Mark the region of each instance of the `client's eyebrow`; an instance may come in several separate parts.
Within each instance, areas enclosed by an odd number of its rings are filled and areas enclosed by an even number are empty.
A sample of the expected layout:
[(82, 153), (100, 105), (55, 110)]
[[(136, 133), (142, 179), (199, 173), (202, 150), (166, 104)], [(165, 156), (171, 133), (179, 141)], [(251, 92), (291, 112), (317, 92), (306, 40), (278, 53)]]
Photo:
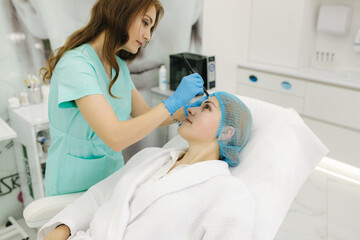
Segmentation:
[(207, 100), (203, 102), (205, 103), (209, 103), (213, 104), (216, 109), (216, 105), (212, 102), (208, 100)]

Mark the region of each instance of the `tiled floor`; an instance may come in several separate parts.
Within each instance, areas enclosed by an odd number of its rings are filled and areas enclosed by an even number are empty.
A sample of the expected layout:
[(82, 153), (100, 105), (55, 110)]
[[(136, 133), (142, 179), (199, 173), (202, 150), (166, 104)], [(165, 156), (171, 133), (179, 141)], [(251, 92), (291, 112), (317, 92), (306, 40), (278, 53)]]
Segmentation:
[(338, 178), (316, 170), (315, 170), (302, 188), (294, 201), (275, 239), (280, 240), (358, 240), (360, 239), (360, 185)]

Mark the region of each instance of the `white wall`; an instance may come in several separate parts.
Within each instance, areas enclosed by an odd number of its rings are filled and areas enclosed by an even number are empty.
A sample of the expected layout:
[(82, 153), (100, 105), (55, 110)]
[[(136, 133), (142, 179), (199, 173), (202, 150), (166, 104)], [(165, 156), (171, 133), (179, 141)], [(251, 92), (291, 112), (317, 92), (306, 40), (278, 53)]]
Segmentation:
[[(252, 4), (252, 0), (227, 0), (223, 1), (213, 0), (204, 0), (203, 54), (216, 56), (217, 78), (217, 88), (234, 93), (235, 92), (236, 70), (238, 62), (249, 61), (250, 37), (251, 14)], [(340, 70), (360, 71), (360, 54), (353, 51), (353, 42), (357, 31), (360, 27), (360, 1), (356, 0), (320, 0), (320, 4), (313, 3), (317, 15), (321, 4), (338, 4), (349, 5), (353, 7), (353, 13), (351, 25), (349, 32), (346, 36), (339, 36), (316, 32), (311, 40), (314, 51), (335, 52), (335, 57), (338, 61), (334, 68)], [(299, 59), (299, 66), (308, 66), (312, 63), (308, 53), (303, 59)], [(311, 32), (315, 32), (317, 17), (313, 20), (313, 30), (304, 30), (305, 34)], [(310, 47), (309, 43), (301, 45), (306, 47)], [(305, 11), (305, 15), (310, 14)], [(314, 11), (309, 9), (309, 12)]]
[(352, 6), (353, 11), (351, 24), (349, 29), (349, 33), (345, 36), (341, 36), (331, 35), (323, 33), (317, 33), (315, 47), (318, 50), (327, 52), (334, 52), (337, 63), (335, 67), (339, 70), (360, 71), (360, 53), (354, 52), (353, 48), (353, 44), (355, 36), (358, 30), (360, 30), (360, 1), (356, 0), (321, 0), (321, 4), (338, 5), (336, 4)]
[(235, 93), (236, 73), (236, 65), (241, 60), (247, 60), (248, 51), (249, 29), (250, 16), (251, 0), (226, 0), (222, 1), (216, 0), (204, 0), (204, 18), (203, 41), (203, 54), (216, 56), (217, 85), (217, 89)]

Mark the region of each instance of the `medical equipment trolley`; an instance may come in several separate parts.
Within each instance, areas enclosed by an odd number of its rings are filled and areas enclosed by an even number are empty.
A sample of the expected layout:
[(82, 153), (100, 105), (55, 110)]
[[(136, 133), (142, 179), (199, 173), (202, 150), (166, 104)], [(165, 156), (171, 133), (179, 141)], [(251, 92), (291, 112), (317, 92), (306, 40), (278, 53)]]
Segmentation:
[(48, 105), (43, 103), (38, 104), (31, 104), (27, 106), (21, 106), (20, 108), (10, 109), (9, 110), (10, 125), (18, 135), (14, 140), (14, 146), (21, 187), (22, 194), (25, 206), (37, 199), (44, 197), (44, 188), (45, 166), (47, 154), (47, 149), (50, 145), (49, 128), (48, 111), (47, 109)]

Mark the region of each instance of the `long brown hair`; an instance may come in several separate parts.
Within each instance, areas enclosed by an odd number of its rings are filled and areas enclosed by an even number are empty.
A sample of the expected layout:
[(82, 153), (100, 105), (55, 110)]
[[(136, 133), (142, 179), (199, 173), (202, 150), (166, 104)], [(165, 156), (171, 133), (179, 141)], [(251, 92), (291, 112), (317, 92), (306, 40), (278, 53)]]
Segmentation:
[[(128, 31), (132, 22), (138, 14), (142, 13), (144, 14), (153, 5), (156, 9), (156, 19), (154, 25), (151, 30), (152, 34), (164, 12), (163, 8), (159, 0), (98, 0), (93, 7), (91, 11), (91, 16), (90, 20), (86, 26), (75, 32), (68, 38), (64, 45), (51, 53), (46, 63), (46, 67), (41, 68), (40, 71), (44, 84), (49, 83), (56, 65), (59, 61), (66, 51), (73, 49), (85, 43), (92, 41), (101, 34), (105, 30), (105, 35), (104, 46), (102, 52), (105, 60), (111, 67), (115, 69), (116, 73), (109, 86), (109, 93), (112, 97), (116, 97), (111, 92), (112, 87), (116, 81), (119, 75), (119, 67), (114, 54), (117, 49), (126, 43), (129, 39)], [(122, 60), (131, 61), (139, 54), (140, 50), (135, 54), (122, 50), (116, 53)]]

